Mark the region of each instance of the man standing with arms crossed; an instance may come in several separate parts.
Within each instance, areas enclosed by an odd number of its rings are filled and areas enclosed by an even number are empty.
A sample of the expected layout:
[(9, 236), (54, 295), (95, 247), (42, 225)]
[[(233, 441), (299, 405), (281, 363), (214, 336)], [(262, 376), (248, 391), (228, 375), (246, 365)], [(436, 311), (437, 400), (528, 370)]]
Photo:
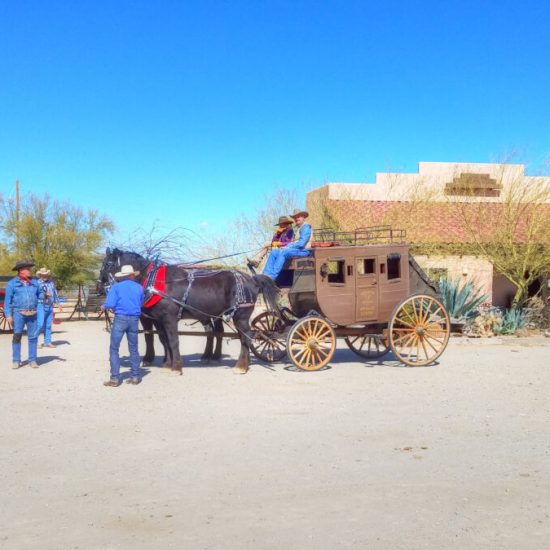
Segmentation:
[(138, 350), (138, 326), (143, 298), (143, 290), (140, 284), (134, 281), (135, 276), (139, 275), (139, 271), (135, 271), (131, 265), (123, 265), (120, 272), (115, 274), (115, 278), (119, 280), (109, 291), (102, 309), (110, 309), (114, 311), (115, 317), (111, 328), (110, 345), (110, 379), (104, 382), (104, 386), (117, 387), (121, 384), (119, 347), (125, 333), (127, 337), (130, 356), (131, 376), (126, 382), (135, 385), (141, 383), (140, 370), (140, 356)]

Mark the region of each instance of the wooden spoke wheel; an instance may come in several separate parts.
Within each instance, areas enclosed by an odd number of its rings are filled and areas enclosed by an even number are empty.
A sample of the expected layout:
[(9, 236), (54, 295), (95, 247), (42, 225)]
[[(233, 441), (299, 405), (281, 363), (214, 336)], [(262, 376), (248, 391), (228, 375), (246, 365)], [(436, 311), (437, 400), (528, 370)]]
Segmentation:
[(0, 332), (11, 332), (13, 329), (12, 323), (8, 321), (5, 315), (4, 309), (3, 305), (0, 305)]
[(251, 323), (251, 329), (255, 332), (255, 337), (250, 343), (250, 347), (255, 356), (261, 360), (269, 363), (282, 360), (287, 354), (286, 345), (286, 324), (283, 319), (271, 311), (267, 311), (260, 314), (253, 319)]
[(399, 360), (409, 366), (425, 366), (435, 361), (444, 351), (448, 343), (450, 332), (450, 321), (444, 306), (436, 299), (427, 295), (414, 295), (401, 302), (394, 310), (388, 327), (391, 349)]
[(362, 357), (368, 359), (375, 359), (383, 356), (389, 351), (390, 347), (386, 337), (380, 334), (369, 334), (365, 333), (357, 336), (349, 336), (345, 337), (345, 343), (353, 352)]
[(287, 348), (289, 357), (294, 365), (301, 370), (310, 371), (318, 370), (326, 366), (333, 356), (336, 346), (336, 338), (334, 330), (328, 322), (321, 317), (313, 316), (308, 316), (296, 322), (291, 329), (288, 335), (287, 342)]

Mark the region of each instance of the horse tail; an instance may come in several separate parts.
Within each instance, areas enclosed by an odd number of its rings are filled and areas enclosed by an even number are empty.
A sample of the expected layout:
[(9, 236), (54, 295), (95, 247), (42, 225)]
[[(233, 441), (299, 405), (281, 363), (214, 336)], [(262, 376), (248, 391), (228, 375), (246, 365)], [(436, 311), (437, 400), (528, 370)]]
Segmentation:
[(253, 278), (262, 293), (269, 310), (276, 311), (274, 312), (280, 313), (280, 308), (277, 302), (277, 299), (279, 295), (279, 290), (274, 281), (269, 277), (265, 275), (261, 274), (254, 274)]

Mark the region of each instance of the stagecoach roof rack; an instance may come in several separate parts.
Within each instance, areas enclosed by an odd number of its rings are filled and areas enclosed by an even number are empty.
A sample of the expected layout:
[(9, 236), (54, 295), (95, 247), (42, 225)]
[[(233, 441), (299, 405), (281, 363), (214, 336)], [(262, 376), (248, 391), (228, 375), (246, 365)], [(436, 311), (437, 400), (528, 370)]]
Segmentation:
[(361, 246), (371, 244), (405, 244), (406, 230), (393, 228), (387, 225), (381, 225), (355, 229), (351, 231), (336, 231), (332, 229), (323, 228), (313, 230), (312, 247), (345, 246)]

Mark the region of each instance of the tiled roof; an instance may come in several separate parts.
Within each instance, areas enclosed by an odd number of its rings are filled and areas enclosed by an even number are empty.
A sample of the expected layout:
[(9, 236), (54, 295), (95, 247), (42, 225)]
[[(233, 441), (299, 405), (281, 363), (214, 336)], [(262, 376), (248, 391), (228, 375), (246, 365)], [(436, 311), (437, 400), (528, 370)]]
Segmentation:
[[(425, 203), (386, 201), (343, 200), (333, 201), (329, 200), (327, 205), (333, 216), (337, 218), (347, 230), (376, 225), (387, 224), (397, 228), (407, 229), (407, 240), (412, 243), (427, 243), (431, 242), (452, 243), (473, 242), (472, 232), (489, 238), (503, 223), (507, 215), (504, 204), (500, 203)], [(525, 242), (525, 222), (518, 224), (515, 236), (516, 242)], [(542, 210), (543, 214), (550, 222), (550, 204), (538, 205)], [(522, 215), (524, 219), (533, 213), (533, 206), (523, 205)], [(546, 232), (545, 242), (549, 242), (550, 238)]]

